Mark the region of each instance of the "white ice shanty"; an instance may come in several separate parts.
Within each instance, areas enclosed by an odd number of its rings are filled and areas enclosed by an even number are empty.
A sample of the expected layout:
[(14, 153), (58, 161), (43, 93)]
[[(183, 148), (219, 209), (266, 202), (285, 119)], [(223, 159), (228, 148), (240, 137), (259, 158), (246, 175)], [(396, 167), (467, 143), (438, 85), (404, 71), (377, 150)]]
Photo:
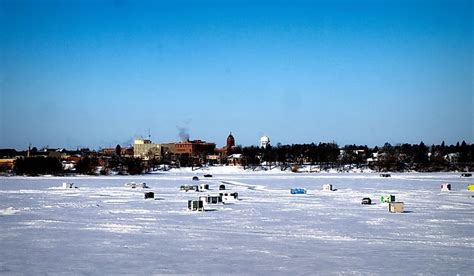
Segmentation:
[(209, 190), (209, 184), (203, 184), (199, 185), (199, 191), (205, 191)]
[(324, 184), (323, 187), (323, 191), (333, 191), (333, 187), (332, 184)]
[(238, 201), (238, 193), (236, 192), (232, 192), (234, 193), (221, 193), (219, 194), (222, 198), (223, 203), (228, 203)]
[(441, 186), (441, 191), (451, 191), (451, 184), (447, 183), (443, 183)]
[(180, 190), (183, 191), (187, 192), (190, 191), (194, 191), (198, 192), (199, 190), (199, 186), (197, 185), (182, 185), (181, 187), (180, 185)]
[(206, 205), (210, 205), (223, 204), (223, 196), (219, 194), (217, 195), (213, 195), (199, 196), (199, 200), (203, 202)]
[(125, 184), (125, 186), (133, 189), (136, 188), (150, 188), (145, 184), (147, 183), (141, 182), (140, 183), (134, 182), (129, 182)]
[(62, 187), (65, 189), (70, 189), (77, 188), (74, 183), (72, 183), (64, 182), (63, 184), (62, 182)]
[(223, 204), (235, 202), (239, 200), (238, 197), (238, 193), (236, 192), (230, 193), (232, 192), (222, 192), (218, 194), (207, 195), (198, 197), (200, 198), (198, 199), (203, 201), (205, 205), (219, 204)]

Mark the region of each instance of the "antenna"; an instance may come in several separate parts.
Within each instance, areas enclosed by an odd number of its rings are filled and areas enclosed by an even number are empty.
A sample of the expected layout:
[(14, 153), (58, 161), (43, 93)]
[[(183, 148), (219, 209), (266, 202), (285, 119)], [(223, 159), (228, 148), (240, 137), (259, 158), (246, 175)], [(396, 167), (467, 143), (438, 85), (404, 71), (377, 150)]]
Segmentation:
[(148, 139), (151, 140), (151, 137), (150, 128), (148, 128)]

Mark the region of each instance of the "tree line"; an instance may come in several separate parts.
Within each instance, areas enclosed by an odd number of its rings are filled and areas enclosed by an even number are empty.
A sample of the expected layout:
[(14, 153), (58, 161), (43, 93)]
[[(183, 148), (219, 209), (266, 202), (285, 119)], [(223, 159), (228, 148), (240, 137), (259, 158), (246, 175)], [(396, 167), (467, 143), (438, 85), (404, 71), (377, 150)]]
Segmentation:
[(283, 145), (279, 144), (273, 147), (261, 148), (253, 146), (249, 147), (238, 147), (233, 150), (233, 153), (240, 153), (245, 156), (247, 165), (252, 166), (264, 164), (293, 165), (301, 165), (305, 164), (314, 165), (319, 165), (325, 168), (338, 168), (348, 165), (353, 165), (357, 167), (368, 167), (377, 171), (409, 171), (411, 170), (423, 172), (466, 170), (472, 171), (474, 168), (474, 144), (467, 144), (464, 140), (463, 142), (448, 146), (443, 142), (439, 145), (426, 146), (422, 141), (418, 144), (400, 144), (392, 146), (388, 142), (381, 147), (377, 147), (370, 148), (366, 145), (348, 145), (340, 147), (335, 143), (303, 144)]
[[(229, 154), (242, 154), (244, 167), (268, 165), (280, 166), (286, 168), (301, 165), (319, 165), (322, 169), (329, 168), (342, 168), (348, 165), (358, 167), (367, 167), (377, 171), (417, 171), (424, 172), (447, 171), (474, 171), (474, 144), (468, 144), (464, 141), (453, 145), (447, 145), (443, 142), (439, 145), (426, 146), (423, 142), (416, 144), (404, 144), (392, 145), (387, 143), (380, 147), (371, 148), (365, 145), (348, 145), (340, 147), (335, 143), (320, 143), (283, 145), (269, 146), (265, 148), (254, 146), (241, 147), (241, 146), (233, 147)], [(50, 174), (54, 175), (69, 174), (102, 174), (106, 175), (115, 172), (122, 174), (140, 174), (148, 172), (164, 164), (176, 166), (202, 166), (208, 162), (204, 156), (198, 159), (187, 156), (180, 156), (176, 164), (167, 159), (153, 159), (147, 160), (121, 155), (120, 145), (117, 145), (117, 151), (111, 156), (101, 156), (95, 152), (83, 153), (81, 158), (75, 165), (74, 170), (65, 169), (59, 158), (38, 156), (18, 158), (15, 162), (12, 172), (18, 175), (39, 175)], [(12, 157), (18, 154), (14, 149), (0, 149), (0, 157)]]

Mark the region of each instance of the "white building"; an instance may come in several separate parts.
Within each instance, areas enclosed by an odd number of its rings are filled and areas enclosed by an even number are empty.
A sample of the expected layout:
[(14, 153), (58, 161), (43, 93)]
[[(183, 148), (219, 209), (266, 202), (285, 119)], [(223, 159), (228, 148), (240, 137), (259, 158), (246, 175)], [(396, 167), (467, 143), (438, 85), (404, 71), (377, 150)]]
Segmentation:
[(239, 166), (244, 165), (244, 158), (243, 154), (233, 154), (227, 157), (227, 164), (230, 166)]
[(264, 136), (260, 138), (260, 147), (262, 148), (266, 148), (269, 144), (270, 146), (270, 140), (268, 136)]
[(156, 157), (161, 155), (161, 145), (152, 143), (152, 141), (147, 139), (135, 139), (133, 147), (134, 151), (134, 157), (144, 159), (142, 160), (147, 160), (151, 157)]

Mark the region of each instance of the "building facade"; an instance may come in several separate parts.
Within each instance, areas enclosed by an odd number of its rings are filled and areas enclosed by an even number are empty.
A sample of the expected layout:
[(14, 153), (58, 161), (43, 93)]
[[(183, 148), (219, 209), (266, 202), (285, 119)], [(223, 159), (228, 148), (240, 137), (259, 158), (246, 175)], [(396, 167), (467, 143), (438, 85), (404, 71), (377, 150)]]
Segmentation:
[(144, 160), (148, 160), (152, 158), (157, 158), (161, 157), (161, 145), (152, 143), (152, 141), (147, 139), (135, 139), (133, 147), (134, 157), (143, 159)]
[(204, 141), (198, 140), (195, 140), (191, 141), (185, 141), (179, 142), (174, 144), (174, 152), (171, 152), (178, 155), (187, 154), (190, 156), (194, 157), (201, 156), (205, 156), (214, 153), (216, 145), (215, 143), (208, 143)]

